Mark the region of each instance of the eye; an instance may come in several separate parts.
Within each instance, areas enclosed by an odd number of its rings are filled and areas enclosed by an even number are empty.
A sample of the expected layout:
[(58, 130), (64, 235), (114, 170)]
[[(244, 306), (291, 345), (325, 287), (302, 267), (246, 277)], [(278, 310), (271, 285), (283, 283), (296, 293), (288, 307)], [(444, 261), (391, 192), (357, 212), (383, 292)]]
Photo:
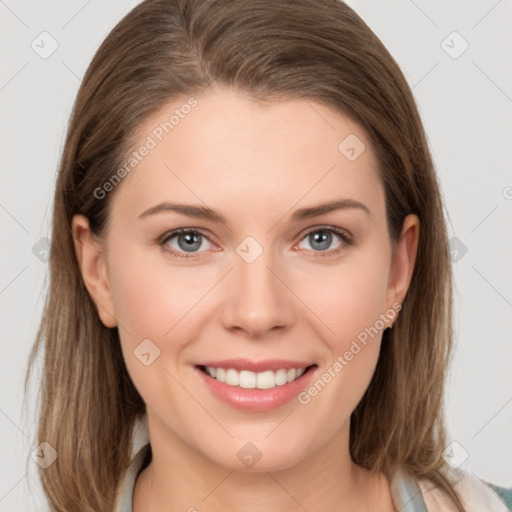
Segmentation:
[[(315, 256), (336, 256), (347, 246), (351, 245), (352, 241), (350, 236), (340, 229), (331, 227), (317, 227), (307, 232), (305, 236), (301, 240), (301, 242), (306, 241), (309, 246), (305, 249), (312, 250), (316, 253)], [(337, 241), (338, 243), (333, 249), (332, 244)]]
[[(160, 247), (174, 257), (185, 258), (193, 258), (195, 253), (200, 253), (216, 247), (203, 232), (197, 229), (187, 228), (182, 228), (167, 233), (158, 240)], [(315, 256), (325, 257), (336, 256), (340, 253), (348, 246), (352, 244), (352, 239), (350, 235), (339, 228), (329, 227), (317, 227), (308, 231), (302, 238), (298, 245), (300, 245), (305, 240), (309, 246), (304, 248), (313, 251)], [(333, 248), (330, 246), (337, 241), (337, 245)]]
[[(178, 229), (164, 235), (159, 242), (163, 249), (177, 257), (192, 257), (193, 253), (204, 252), (199, 250), (206, 245), (206, 250), (210, 249), (212, 244), (205, 234), (198, 230), (194, 229)], [(190, 256), (187, 253), (191, 254)]]

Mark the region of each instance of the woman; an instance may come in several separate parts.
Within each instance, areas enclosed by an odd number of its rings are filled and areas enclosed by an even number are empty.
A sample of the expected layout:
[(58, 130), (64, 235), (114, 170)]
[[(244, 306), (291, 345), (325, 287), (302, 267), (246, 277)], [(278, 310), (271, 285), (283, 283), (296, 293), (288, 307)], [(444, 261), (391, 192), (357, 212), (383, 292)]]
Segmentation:
[(95, 56), (81, 84), (69, 126), (55, 192), (49, 290), (33, 356), (44, 346), (45, 360), (38, 439), (54, 447), (59, 457), (41, 472), (43, 487), (53, 511), (272, 510), (507, 510), (496, 495), (479, 480), (449, 467), (442, 456), (447, 443), (443, 415), (443, 386), (452, 343), (451, 270), (441, 195), (417, 109), (402, 73), (380, 41), (349, 7), (335, 0), (282, 2), (239, 0), (225, 1), (147, 0), (130, 12), (110, 33)]

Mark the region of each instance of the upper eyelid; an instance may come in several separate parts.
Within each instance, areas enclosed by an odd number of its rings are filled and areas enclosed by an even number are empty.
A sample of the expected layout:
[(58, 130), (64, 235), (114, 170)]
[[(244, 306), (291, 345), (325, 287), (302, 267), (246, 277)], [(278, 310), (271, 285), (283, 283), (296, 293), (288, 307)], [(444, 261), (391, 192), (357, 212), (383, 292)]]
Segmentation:
[(352, 235), (347, 229), (343, 228), (326, 225), (321, 225), (317, 226), (314, 226), (310, 228), (306, 228), (306, 229), (303, 233), (303, 237), (308, 235), (309, 233), (323, 230), (330, 231), (335, 232), (333, 233), (337, 234), (341, 233), (344, 234), (348, 237), (352, 237)]
[(174, 238), (181, 234), (186, 234), (191, 232), (193, 233), (197, 232), (198, 233), (209, 241), (210, 243), (215, 244), (215, 242), (211, 240), (211, 238), (206, 232), (199, 228), (181, 228), (173, 230), (167, 232), (158, 238), (159, 244), (163, 244), (167, 243), (170, 239)]

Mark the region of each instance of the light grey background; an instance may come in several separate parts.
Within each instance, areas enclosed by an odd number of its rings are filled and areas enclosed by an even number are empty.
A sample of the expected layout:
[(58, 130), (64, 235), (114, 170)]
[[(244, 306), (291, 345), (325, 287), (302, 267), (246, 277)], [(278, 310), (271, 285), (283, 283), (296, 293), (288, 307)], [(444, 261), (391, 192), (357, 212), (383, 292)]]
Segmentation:
[[(416, 97), (427, 132), (449, 214), (456, 282), (456, 353), (447, 391), (447, 414), (453, 451), (450, 462), (502, 486), (512, 486), (512, 268), (512, 160), (510, 149), (512, 142), (512, 0), (458, 1), (394, 0), (349, 2), (381, 39), (400, 65)], [(0, 73), (2, 183), (0, 197), (1, 248), (0, 279), (2, 370), (0, 374), (0, 421), (1, 443), (0, 511), (41, 510), (41, 495), (34, 464), (30, 459), (27, 475), (25, 462), (34, 446), (35, 431), (34, 400), (28, 410), (22, 410), (22, 386), (27, 356), (36, 331), (42, 307), (42, 293), (46, 270), (43, 237), (51, 237), (48, 226), (55, 177), (69, 113), (83, 74), (101, 40), (136, 1), (61, 0), (48, 2), (0, 0), (0, 35), (2, 58)], [(30, 45), (43, 52), (51, 50), (52, 38), (59, 44), (55, 52), (44, 59)]]

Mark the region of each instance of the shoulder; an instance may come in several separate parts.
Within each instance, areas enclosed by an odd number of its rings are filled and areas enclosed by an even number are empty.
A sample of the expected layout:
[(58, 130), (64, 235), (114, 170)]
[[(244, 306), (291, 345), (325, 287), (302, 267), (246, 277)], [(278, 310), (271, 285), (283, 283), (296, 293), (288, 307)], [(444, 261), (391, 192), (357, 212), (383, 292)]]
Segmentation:
[(512, 487), (506, 488), (498, 486), (488, 482), (483, 482), (488, 486), (504, 501), (509, 510), (512, 510)]
[[(483, 481), (472, 473), (459, 469), (454, 469), (449, 467), (445, 470), (444, 474), (453, 485), (461, 500), (467, 512), (479, 512), (484, 510), (490, 512), (508, 512), (509, 510), (505, 503), (495, 490), (501, 490), (501, 488), (493, 487)], [(430, 481), (426, 479), (420, 479), (418, 482), (420, 488), (428, 511), (440, 511), (447, 512), (456, 511), (456, 508), (451, 500), (444, 491), (436, 486)]]

